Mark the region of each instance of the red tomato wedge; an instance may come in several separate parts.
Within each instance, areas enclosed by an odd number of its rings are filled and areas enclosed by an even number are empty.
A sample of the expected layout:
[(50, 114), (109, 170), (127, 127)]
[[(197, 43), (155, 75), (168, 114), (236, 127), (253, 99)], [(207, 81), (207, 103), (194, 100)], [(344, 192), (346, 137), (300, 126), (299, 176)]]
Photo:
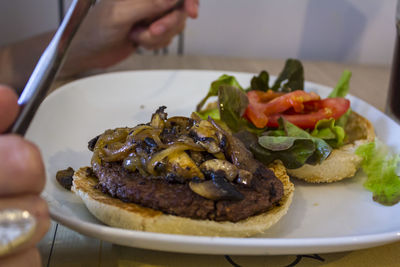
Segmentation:
[(278, 120), (280, 116), (299, 127), (305, 129), (310, 128), (314, 128), (316, 124), (319, 120), (332, 118), (337, 119), (341, 117), (350, 107), (350, 101), (344, 98), (325, 98), (327, 99), (320, 100), (318, 106), (317, 110), (302, 114), (275, 114), (268, 116), (267, 120), (267, 127), (279, 127)]
[(254, 90), (247, 93), (249, 104), (245, 112), (245, 115), (256, 127), (261, 128), (267, 126), (268, 120), (268, 116), (274, 114), (278, 114), (283, 112), (291, 108), (293, 108), (296, 113), (302, 112), (304, 109), (304, 103), (307, 102), (320, 100), (320, 96), (313, 92), (309, 93), (301, 90), (294, 91), (289, 93), (277, 93), (270, 90), (264, 93), (264, 92)]
[(247, 95), (249, 102), (249, 104), (245, 112), (245, 115), (256, 127), (261, 128), (265, 127), (268, 121), (268, 117), (264, 113), (266, 103), (276, 98), (284, 95), (284, 93), (279, 93), (269, 90), (265, 92), (257, 90), (248, 91)]

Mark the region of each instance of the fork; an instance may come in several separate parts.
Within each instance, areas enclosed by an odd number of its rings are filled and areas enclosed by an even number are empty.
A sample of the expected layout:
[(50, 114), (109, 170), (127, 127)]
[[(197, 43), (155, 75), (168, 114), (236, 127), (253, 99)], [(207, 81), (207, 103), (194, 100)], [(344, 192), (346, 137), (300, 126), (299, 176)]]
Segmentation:
[(7, 132), (14, 133), (24, 136), (29, 125), (40, 104), (43, 100), (49, 89), (62, 64), (69, 46), (76, 32), (89, 10), (91, 6), (95, 4), (96, 0), (74, 0), (70, 6), (62, 22), (48, 46), (43, 53), (38, 62), (25, 87), (18, 100), (18, 103), (20, 107), (20, 112), (16, 120)]

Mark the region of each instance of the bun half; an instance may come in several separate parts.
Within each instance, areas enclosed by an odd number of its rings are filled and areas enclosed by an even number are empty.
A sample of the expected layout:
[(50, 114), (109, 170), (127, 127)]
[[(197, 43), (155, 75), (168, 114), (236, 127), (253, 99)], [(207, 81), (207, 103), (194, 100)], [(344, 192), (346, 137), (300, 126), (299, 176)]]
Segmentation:
[(326, 160), (321, 163), (322, 164), (312, 165), (306, 164), (297, 169), (288, 169), (287, 171), (289, 175), (312, 183), (328, 183), (338, 181), (346, 178), (353, 177), (359, 168), (362, 160), (362, 158), (356, 155), (355, 151), (359, 146), (368, 142), (374, 141), (375, 137), (374, 129), (372, 123), (364, 117), (353, 111), (350, 115), (345, 128), (349, 143), (343, 146), (338, 149), (334, 149)]
[(254, 216), (238, 222), (220, 222), (209, 220), (199, 220), (165, 214), (161, 212), (132, 203), (127, 203), (103, 193), (95, 187), (97, 183), (97, 178), (92, 175), (87, 171), (88, 167), (81, 168), (75, 172), (73, 179), (73, 185), (71, 190), (80, 197), (88, 209), (97, 219), (110, 226), (128, 229), (162, 233), (207, 236), (246, 237), (262, 233), (267, 229), (277, 222), (286, 214), (292, 200), (294, 189), (294, 185), (291, 183), (284, 167), (281, 163), (275, 162), (268, 167), (274, 171), (277, 178), (281, 180), (284, 186), (284, 195), (279, 204), (267, 212)]

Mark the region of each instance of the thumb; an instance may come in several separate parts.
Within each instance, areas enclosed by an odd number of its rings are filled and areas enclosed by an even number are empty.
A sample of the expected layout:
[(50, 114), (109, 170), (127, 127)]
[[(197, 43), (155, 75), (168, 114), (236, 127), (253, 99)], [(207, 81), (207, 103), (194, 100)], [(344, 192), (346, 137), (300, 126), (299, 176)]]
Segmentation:
[(0, 133), (2, 133), (6, 131), (12, 124), (16, 118), (18, 114), (19, 110), (19, 107), (17, 103), (18, 99), (18, 97), (14, 91), (10, 88), (6, 86), (2, 85), (0, 85)]

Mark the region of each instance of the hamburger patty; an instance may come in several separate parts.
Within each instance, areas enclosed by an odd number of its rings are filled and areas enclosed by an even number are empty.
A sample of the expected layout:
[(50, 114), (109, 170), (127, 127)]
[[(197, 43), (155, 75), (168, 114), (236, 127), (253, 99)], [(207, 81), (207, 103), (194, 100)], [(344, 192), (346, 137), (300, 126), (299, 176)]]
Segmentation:
[(169, 214), (196, 219), (208, 219), (218, 221), (229, 221), (236, 222), (264, 212), (278, 204), (283, 195), (283, 188), (281, 183), (275, 176), (272, 171), (261, 165), (256, 170), (249, 186), (239, 184), (235, 184), (236, 189), (245, 197), (241, 200), (210, 200), (202, 197), (192, 191), (189, 187), (188, 183), (180, 183), (172, 182), (160, 177), (143, 177), (137, 172), (130, 172), (124, 169), (120, 162), (112, 162), (94, 166), (93, 170), (95, 174), (99, 179), (98, 188), (107, 194), (120, 199), (125, 202), (131, 202)]

